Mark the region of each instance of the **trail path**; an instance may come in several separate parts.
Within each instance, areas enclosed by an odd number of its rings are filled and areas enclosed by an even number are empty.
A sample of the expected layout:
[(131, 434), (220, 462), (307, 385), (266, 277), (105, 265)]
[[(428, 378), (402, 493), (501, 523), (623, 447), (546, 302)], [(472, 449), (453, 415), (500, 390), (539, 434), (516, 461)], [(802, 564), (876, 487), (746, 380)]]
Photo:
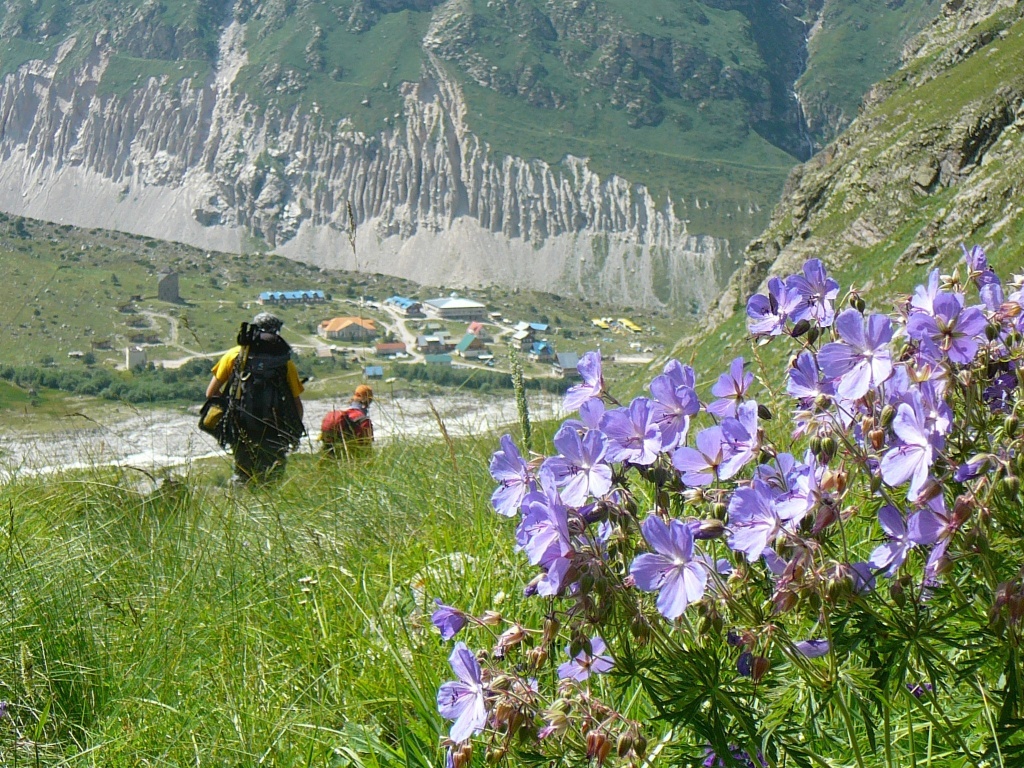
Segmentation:
[[(230, 459), (214, 440), (197, 429), (197, 408), (186, 410), (163, 410), (140, 411), (128, 417), (106, 423), (92, 422), (80, 417), (68, 417), (68, 428), (44, 434), (30, 431), (6, 431), (0, 435), (0, 478), (18, 474), (44, 474), (64, 469), (108, 465), (134, 466), (152, 473), (166, 467), (185, 466), (198, 459), (220, 457), (228, 464)], [(500, 429), (518, 420), (513, 396), (446, 395), (442, 397), (389, 399), (382, 391), (371, 410), (377, 440), (382, 443), (409, 438), (441, 439), (439, 427), (430, 407), (432, 402), (452, 436), (472, 435)], [(305, 422), (311, 435), (304, 439), (298, 452), (307, 453), (317, 450), (318, 427), (327, 412), (346, 403), (337, 400), (323, 399), (305, 401)], [(532, 392), (529, 400), (532, 419), (554, 418), (561, 415), (560, 398)]]

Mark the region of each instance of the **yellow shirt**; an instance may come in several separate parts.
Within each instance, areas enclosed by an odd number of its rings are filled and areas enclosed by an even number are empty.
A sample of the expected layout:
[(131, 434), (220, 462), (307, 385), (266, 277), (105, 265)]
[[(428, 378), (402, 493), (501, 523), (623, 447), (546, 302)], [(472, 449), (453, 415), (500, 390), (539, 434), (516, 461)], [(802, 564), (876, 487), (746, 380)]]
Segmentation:
[[(241, 350), (241, 346), (236, 346), (224, 354), (211, 370), (213, 374), (220, 382), (227, 382), (232, 372), (236, 358)], [(299, 397), (305, 389), (299, 379), (296, 366), (289, 359), (286, 366), (286, 375), (289, 388), (294, 397)]]

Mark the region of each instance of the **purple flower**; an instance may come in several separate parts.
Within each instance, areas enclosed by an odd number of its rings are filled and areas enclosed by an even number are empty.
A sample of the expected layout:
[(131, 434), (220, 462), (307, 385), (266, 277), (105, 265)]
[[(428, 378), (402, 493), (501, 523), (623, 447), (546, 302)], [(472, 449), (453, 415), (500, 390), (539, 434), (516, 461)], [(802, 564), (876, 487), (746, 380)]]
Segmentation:
[(566, 393), (563, 405), (566, 411), (575, 411), (588, 399), (600, 397), (604, 391), (605, 387), (602, 371), (602, 364), (600, 352), (596, 351), (591, 351), (584, 354), (578, 363), (577, 369), (582, 378), (582, 382), (570, 388)]
[(645, 519), (641, 527), (644, 538), (655, 552), (639, 554), (630, 565), (630, 572), (638, 588), (644, 591), (659, 593), (656, 603), (659, 612), (671, 621), (681, 615), (689, 604), (698, 601), (703, 597), (707, 581), (707, 564), (702, 556), (695, 552), (693, 532), (690, 525), (676, 519), (667, 524), (658, 517), (653, 515)]
[(747, 392), (754, 380), (753, 374), (744, 372), (744, 359), (740, 357), (732, 361), (729, 372), (722, 374), (711, 389), (711, 393), (720, 399), (714, 401), (707, 406), (707, 411), (720, 418), (736, 416), (738, 405), (744, 401)]
[(460, 641), (455, 646), (448, 661), (459, 680), (445, 682), (440, 686), (437, 697), (438, 712), (445, 718), (454, 721), (450, 734), (452, 741), (458, 743), (483, 730), (487, 720), (486, 691), (482, 681), (482, 670), (475, 656), (468, 649), (464, 643)]
[(526, 553), (532, 566), (549, 567), (554, 561), (567, 557), (572, 551), (568, 528), (567, 512), (560, 501), (538, 492), (527, 495), (523, 505), (523, 517), (516, 531), (516, 537), (519, 547)]
[(650, 399), (639, 397), (633, 400), (628, 407), (608, 411), (602, 421), (602, 429), (608, 439), (607, 460), (613, 462), (628, 462), (638, 465), (649, 465), (654, 463), (662, 446), (660, 432), (655, 422)]
[(930, 272), (927, 285), (920, 285), (915, 289), (915, 293), (911, 299), (910, 304), (912, 308), (919, 310), (928, 314), (934, 314), (934, 306), (935, 298), (941, 293), (940, 288), (940, 277), (938, 269), (934, 269)]
[(790, 316), (794, 322), (806, 319), (823, 327), (831, 326), (834, 318), (833, 302), (838, 295), (839, 286), (837, 282), (828, 276), (820, 260), (811, 258), (803, 265), (803, 275), (793, 275), (788, 278), (785, 285), (799, 297), (799, 302)]
[(440, 632), (442, 640), (447, 641), (452, 639), (467, 623), (467, 618), (465, 613), (457, 609), (442, 603), (441, 599), (436, 597), (434, 601), (438, 608), (431, 614), (431, 622)]
[[(691, 416), (698, 413), (701, 404), (692, 386), (678, 383), (679, 377), (664, 373), (653, 380), (649, 387), (653, 398), (651, 408), (654, 420), (660, 430), (663, 450), (672, 450), (685, 441)], [(689, 379), (693, 380), (691, 368)]]
[(725, 458), (719, 470), (719, 478), (724, 480), (733, 477), (744, 466), (755, 457), (760, 448), (758, 424), (758, 408), (756, 402), (748, 401), (739, 406), (736, 418), (725, 418), (721, 425), (725, 448)]
[(731, 498), (728, 507), (728, 526), (730, 533), (727, 543), (730, 549), (743, 553), (749, 562), (753, 563), (761, 556), (763, 551), (776, 539), (783, 527), (783, 521), (776, 511), (772, 492), (769, 486), (763, 482), (755, 479), (751, 486), (737, 489)]
[(935, 451), (941, 449), (943, 441), (927, 426), (923, 403), (919, 395), (914, 395), (913, 404), (900, 403), (892, 428), (903, 443), (884, 454), (880, 464), (882, 478), (889, 486), (898, 486), (910, 478), (911, 482), (908, 492), (908, 499), (915, 499), (924, 485), (935, 456)]
[[(557, 672), (559, 679), (571, 679), (581, 682), (587, 679), (592, 674), (601, 674), (610, 671), (614, 666), (614, 660), (608, 655), (604, 654), (606, 647), (605, 641), (599, 636), (593, 636), (590, 641), (591, 651), (589, 655), (585, 650), (581, 650), (575, 657), (559, 666)], [(570, 654), (570, 648), (566, 647), (566, 653)]]
[(933, 686), (929, 683), (926, 682), (922, 684), (913, 684), (907, 683), (906, 686), (907, 690), (916, 698), (920, 698), (927, 692), (933, 692)]
[(893, 369), (889, 344), (893, 333), (890, 318), (879, 314), (870, 315), (866, 318), (855, 309), (846, 309), (835, 320), (835, 327), (842, 341), (827, 344), (818, 352), (818, 362), (826, 377), (837, 381), (836, 392), (842, 398), (856, 400), (889, 378)]
[(544, 466), (550, 470), (564, 503), (574, 508), (583, 505), (591, 495), (601, 497), (611, 489), (612, 475), (611, 467), (603, 461), (606, 450), (606, 438), (601, 432), (589, 431), (582, 438), (573, 426), (563, 425), (556, 434), (553, 441), (560, 454), (546, 460)]
[(835, 392), (834, 386), (822, 376), (814, 357), (812, 353), (804, 351), (798, 356), (794, 364), (789, 370), (789, 375), (787, 385), (787, 393), (794, 397), (804, 401), (812, 401), (821, 395), (832, 396)]
[(873, 551), (869, 559), (870, 564), (881, 572), (888, 579), (894, 575), (905, 560), (911, 548), (919, 545), (934, 542), (935, 536), (933, 529), (931, 513), (918, 512), (910, 517), (909, 521), (905, 523), (899, 511), (891, 505), (886, 505), (878, 511), (879, 523), (889, 538), (887, 542), (880, 545)]
[(514, 444), (510, 436), (506, 434), (500, 438), (501, 449), (493, 454), (490, 466), (490, 474), (500, 484), (491, 497), (492, 504), (498, 513), (507, 517), (516, 516), (525, 495), (535, 487), (534, 479), (527, 464)]
[(750, 297), (747, 303), (748, 329), (753, 336), (773, 336), (782, 333), (789, 315), (799, 306), (800, 299), (796, 292), (788, 289), (783, 281), (777, 277), (771, 277), (768, 282), (768, 295), (756, 294)]
[(849, 564), (852, 590), (855, 595), (866, 595), (874, 590), (876, 580), (870, 563), (866, 562), (855, 562)]
[(965, 245), (961, 244), (967, 266), (972, 277), (976, 274), (988, 271), (989, 267), (987, 260), (987, 255), (982, 247), (975, 245), (969, 251)]
[(931, 343), (953, 363), (969, 364), (975, 356), (987, 325), (987, 321), (983, 313), (976, 307), (964, 307), (964, 300), (961, 294), (948, 293), (942, 292), (935, 297), (932, 313), (918, 312), (911, 315), (907, 324), (907, 333), (911, 338)]
[(673, 466), (682, 473), (682, 480), (686, 485), (696, 487), (710, 484), (717, 479), (719, 467), (725, 459), (725, 439), (721, 427), (716, 425), (696, 433), (696, 449), (684, 446), (677, 449), (672, 458)]
[(823, 656), (828, 653), (830, 649), (830, 645), (828, 641), (823, 639), (811, 639), (794, 643), (794, 649), (807, 658), (817, 658)]

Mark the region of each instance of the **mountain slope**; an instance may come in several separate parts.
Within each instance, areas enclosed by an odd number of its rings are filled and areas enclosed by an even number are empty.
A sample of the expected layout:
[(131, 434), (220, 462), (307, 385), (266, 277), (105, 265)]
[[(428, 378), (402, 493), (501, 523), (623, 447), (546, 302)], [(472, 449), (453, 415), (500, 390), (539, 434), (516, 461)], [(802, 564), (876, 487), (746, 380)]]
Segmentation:
[[(873, 14), (900, 29), (912, 27), (929, 13), (927, 0), (902, 3), (846, 2), (847, 13), (830, 15), (834, 2), (571, 0), (264, 0), (181, 0), (177, 3), (46, 0), (4, 5), (0, 22), (0, 154), (0, 207), (10, 212), (89, 226), (103, 226), (228, 250), (270, 250), (318, 263), (464, 285), (494, 283), (595, 294), (621, 303), (704, 306), (733, 268), (738, 247), (759, 231), (791, 165), (815, 145), (792, 87), (808, 60), (805, 31), (818, 19), (817, 47)], [(822, 113), (847, 114), (818, 87)], [(831, 66), (859, 54), (845, 45)]]
[(960, 244), (983, 244), (996, 268), (1019, 271), (1024, 264), (1024, 71), (1024, 6), (1011, 0), (979, 0), (970, 4), (956, 0), (946, 4), (945, 13), (907, 48), (908, 65), (874, 89), (861, 115), (843, 135), (813, 160), (795, 169), (767, 230), (748, 247), (743, 266), (736, 272), (712, 319), (713, 332), (739, 343), (744, 303), (768, 275), (794, 272), (806, 258), (820, 258), (852, 284), (864, 290), (876, 286), (908, 291), (931, 266), (951, 267), (960, 257)]

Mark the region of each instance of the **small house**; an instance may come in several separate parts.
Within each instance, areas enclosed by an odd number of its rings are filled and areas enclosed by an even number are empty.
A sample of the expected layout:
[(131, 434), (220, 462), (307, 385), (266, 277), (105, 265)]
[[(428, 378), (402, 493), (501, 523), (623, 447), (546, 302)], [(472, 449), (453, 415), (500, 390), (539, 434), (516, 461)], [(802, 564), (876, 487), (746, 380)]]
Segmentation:
[(407, 345), (403, 342), (398, 341), (394, 342), (385, 342), (377, 343), (375, 347), (375, 355), (378, 357), (390, 358), (407, 352)]
[(440, 365), (451, 366), (452, 362), (452, 357), (448, 354), (428, 354), (424, 356), (426, 365)]
[(473, 333), (466, 333), (456, 346), (454, 350), (456, 354), (465, 359), (474, 359), (479, 357), (486, 347), (481, 339)]
[(528, 358), (537, 362), (549, 362), (555, 359), (555, 351), (553, 346), (550, 342), (542, 340), (533, 343), (527, 353)]
[(579, 378), (577, 367), (579, 362), (579, 355), (574, 352), (562, 352), (556, 354), (553, 366), (555, 376), (562, 378)]
[(382, 366), (373, 365), (364, 367), (364, 377), (367, 379), (383, 379), (384, 374)]

